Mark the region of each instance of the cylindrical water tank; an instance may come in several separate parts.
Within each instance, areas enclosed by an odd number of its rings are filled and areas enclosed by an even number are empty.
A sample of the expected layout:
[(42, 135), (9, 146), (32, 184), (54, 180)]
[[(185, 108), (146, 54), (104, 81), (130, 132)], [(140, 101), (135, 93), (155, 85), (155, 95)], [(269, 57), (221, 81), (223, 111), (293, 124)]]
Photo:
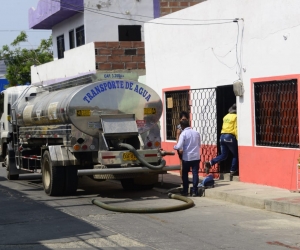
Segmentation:
[(127, 114), (135, 114), (139, 134), (145, 132), (158, 123), (162, 113), (162, 102), (158, 94), (147, 85), (135, 81), (119, 80), (107, 80), (63, 89), (54, 91), (37, 91), (36, 97), (27, 98), (23, 97), (19, 99), (15, 106), (17, 120), (19, 126), (53, 125), (54, 124), (72, 124), (83, 132), (93, 136), (98, 136), (100, 124), (100, 115)]

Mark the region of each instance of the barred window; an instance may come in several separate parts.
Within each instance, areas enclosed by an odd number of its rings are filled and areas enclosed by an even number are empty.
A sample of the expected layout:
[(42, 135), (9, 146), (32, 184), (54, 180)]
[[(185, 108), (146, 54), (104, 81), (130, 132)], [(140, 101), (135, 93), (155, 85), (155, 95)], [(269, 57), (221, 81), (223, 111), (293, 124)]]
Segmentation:
[(255, 105), (255, 115), (256, 137), (256, 144), (258, 145), (276, 147), (299, 148), (298, 116), (298, 96), (297, 79), (291, 79), (293, 80), (277, 81), (273, 81), (254, 83)]
[(176, 135), (177, 125), (178, 125), (180, 121), (179, 116), (180, 116), (180, 112), (183, 111), (189, 112), (190, 111), (189, 102), (189, 90), (185, 90), (181, 91), (177, 91), (167, 92), (165, 94), (166, 102), (166, 130), (167, 140), (176, 140)]
[(76, 48), (75, 47), (75, 41), (74, 30), (70, 30), (72, 31), (69, 31), (69, 45), (70, 49)]
[(81, 27), (76, 28), (76, 43), (77, 47), (78, 47), (85, 44), (85, 33), (84, 26), (79, 26)]
[(58, 55), (58, 59), (64, 58), (65, 45), (64, 42), (64, 35), (61, 35), (57, 37), (57, 47)]

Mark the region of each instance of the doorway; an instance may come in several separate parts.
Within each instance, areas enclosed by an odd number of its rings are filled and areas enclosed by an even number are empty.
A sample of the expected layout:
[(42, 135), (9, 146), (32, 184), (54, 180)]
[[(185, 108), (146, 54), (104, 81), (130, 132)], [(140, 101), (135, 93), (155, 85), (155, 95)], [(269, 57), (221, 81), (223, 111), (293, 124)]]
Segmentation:
[[(236, 104), (236, 97), (233, 91), (233, 85), (226, 85), (224, 86), (218, 86), (216, 89), (216, 97), (217, 129), (217, 138), (218, 138), (217, 142), (218, 154), (220, 154), (220, 144), (219, 140), (221, 132), (223, 120), (223, 118), (228, 112), (229, 107), (231, 107), (235, 102)], [(229, 173), (230, 171), (231, 164), (232, 160), (232, 157), (231, 152), (228, 157), (225, 161), (219, 163), (219, 167), (220, 173)]]

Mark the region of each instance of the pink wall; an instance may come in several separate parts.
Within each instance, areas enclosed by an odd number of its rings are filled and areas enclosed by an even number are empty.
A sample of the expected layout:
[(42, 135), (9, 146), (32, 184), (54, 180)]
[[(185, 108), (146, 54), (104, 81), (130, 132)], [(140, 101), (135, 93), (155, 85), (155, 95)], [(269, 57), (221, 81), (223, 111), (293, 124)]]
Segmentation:
[(292, 190), (297, 190), (297, 167), (300, 150), (296, 149), (287, 149), (277, 148), (250, 146), (239, 146), (239, 171), (240, 181), (245, 182), (265, 185), (277, 187)]
[[(255, 137), (255, 124), (254, 93), (254, 83), (260, 82), (282, 80), (297, 79), (298, 83), (298, 94), (300, 91), (300, 75), (285, 75), (283, 76), (277, 76), (251, 79), (251, 99), (252, 101), (251, 106), (252, 114), (251, 118), (252, 128), (252, 146), (239, 146), (239, 166), (240, 180), (244, 182), (260, 184), (293, 190), (297, 190), (297, 167), (300, 149), (270, 147), (256, 146)], [(298, 117), (300, 117), (300, 107), (299, 94), (298, 95)], [(300, 134), (299, 130), (298, 134)]]
[[(300, 149), (256, 146), (255, 143), (255, 130), (254, 107), (254, 92), (253, 84), (256, 82), (261, 82), (277, 80), (281, 80), (298, 79), (298, 92), (300, 95), (300, 75), (287, 75), (285, 76), (280, 76), (251, 79), (251, 110), (252, 138), (252, 146), (239, 146), (239, 171), (240, 181), (277, 187), (292, 190), (297, 190), (298, 186), (297, 180), (300, 180), (300, 169), (297, 169), (298, 159), (300, 156)], [(174, 151), (173, 148), (176, 142), (167, 141), (164, 137), (162, 143), (162, 148), (169, 151)], [(168, 165), (179, 165), (179, 160), (177, 155), (171, 156), (164, 157)], [(164, 97), (166, 91), (186, 90), (191, 88), (188, 86), (181, 87), (164, 89), (162, 95)], [(298, 117), (300, 117), (300, 107), (299, 94), (298, 97)], [(202, 157), (202, 161), (199, 168), (202, 168), (203, 163), (206, 159)]]

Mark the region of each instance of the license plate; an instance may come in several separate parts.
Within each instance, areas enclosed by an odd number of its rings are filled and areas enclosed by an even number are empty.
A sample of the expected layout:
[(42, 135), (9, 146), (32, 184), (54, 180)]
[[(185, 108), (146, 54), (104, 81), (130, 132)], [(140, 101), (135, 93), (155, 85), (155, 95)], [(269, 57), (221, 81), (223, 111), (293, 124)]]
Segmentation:
[(125, 152), (127, 153), (123, 153), (123, 160), (126, 161), (136, 161), (137, 159), (135, 155), (131, 152)]

